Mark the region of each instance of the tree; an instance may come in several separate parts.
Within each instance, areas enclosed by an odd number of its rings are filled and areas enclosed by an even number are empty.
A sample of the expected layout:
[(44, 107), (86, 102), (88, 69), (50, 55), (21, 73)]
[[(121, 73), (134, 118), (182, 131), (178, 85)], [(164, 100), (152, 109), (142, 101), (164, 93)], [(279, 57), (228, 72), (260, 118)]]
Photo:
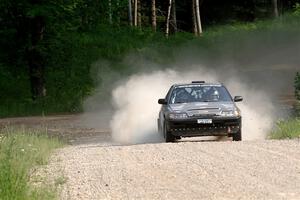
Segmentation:
[(170, 20), (171, 11), (172, 7), (172, 0), (169, 0), (169, 1), (167, 12), (166, 23), (166, 27), (165, 34), (167, 38), (169, 35)]
[(196, 22), (197, 26), (197, 31), (199, 37), (202, 33), (202, 26), (201, 22), (200, 11), (199, 0), (195, 0), (195, 8), (196, 18), (197, 24)]
[(132, 9), (131, 0), (128, 0), (128, 15), (129, 25), (132, 26), (133, 24), (132, 13)]
[(45, 69), (44, 60), (43, 56), (39, 47), (39, 45), (43, 39), (45, 27), (45, 17), (43, 16), (37, 15), (39, 16), (35, 16), (30, 20), (31, 26), (31, 45), (28, 49), (27, 59), (28, 61), (29, 70), (29, 74), (31, 85), (32, 98), (33, 100), (46, 96), (46, 91), (44, 78), (45, 74), (44, 73)]
[(137, 20), (138, 16), (138, 0), (134, 0), (134, 26), (137, 26), (138, 22), (138, 18)]
[(137, 26), (141, 27), (141, 0), (134, 0), (134, 26)]
[(176, 9), (176, 4), (175, 0), (171, 1), (173, 2), (172, 7), (172, 23), (174, 31), (175, 32), (177, 32), (177, 24)]
[(278, 17), (279, 16), (278, 5), (278, 0), (272, 0), (273, 6), (273, 13), (274, 17)]
[(137, 0), (137, 22), (138, 20), (137, 24), (138, 22), (138, 27), (141, 28), (142, 24), (142, 18), (141, 11), (142, 9), (141, 0)]
[(195, 0), (191, 0), (192, 2), (192, 18), (193, 32), (195, 36), (198, 36), (197, 22), (196, 15), (195, 6), (196, 8), (195, 4)]
[(112, 24), (113, 23), (112, 20), (112, 0), (109, 0), (109, 23)]
[(202, 26), (200, 12), (200, 5), (202, 4), (203, 0), (202, 0), (200, 4), (199, 0), (192, 0), (192, 18), (193, 32), (195, 35), (196, 36), (200, 36), (202, 33)]
[(156, 16), (156, 0), (152, 0), (151, 3), (151, 19), (152, 27), (153, 31), (156, 31), (157, 27)]

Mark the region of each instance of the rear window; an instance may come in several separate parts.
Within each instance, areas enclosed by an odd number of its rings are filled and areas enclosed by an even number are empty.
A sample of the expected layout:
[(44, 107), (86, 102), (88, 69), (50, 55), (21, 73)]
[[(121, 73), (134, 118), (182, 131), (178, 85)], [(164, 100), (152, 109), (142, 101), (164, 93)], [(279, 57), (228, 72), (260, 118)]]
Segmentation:
[(183, 87), (181, 86), (174, 89), (171, 94), (170, 99), (170, 103), (173, 104), (179, 103), (200, 102), (224, 102), (232, 101), (232, 99), (226, 88), (223, 86), (215, 85), (209, 86), (211, 85), (200, 85), (198, 86), (189, 86)]

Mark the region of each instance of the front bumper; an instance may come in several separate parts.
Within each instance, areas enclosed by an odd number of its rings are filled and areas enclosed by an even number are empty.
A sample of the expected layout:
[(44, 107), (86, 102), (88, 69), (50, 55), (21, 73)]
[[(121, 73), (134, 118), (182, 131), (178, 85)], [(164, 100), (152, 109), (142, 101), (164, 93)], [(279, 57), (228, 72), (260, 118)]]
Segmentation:
[(166, 120), (167, 131), (168, 130), (172, 135), (177, 136), (189, 137), (198, 136), (231, 136), (241, 130), (241, 117), (211, 117), (213, 123), (209, 124), (201, 124), (197, 123), (197, 119), (201, 119), (199, 118), (194, 118), (175, 120), (170, 120), (172, 119)]

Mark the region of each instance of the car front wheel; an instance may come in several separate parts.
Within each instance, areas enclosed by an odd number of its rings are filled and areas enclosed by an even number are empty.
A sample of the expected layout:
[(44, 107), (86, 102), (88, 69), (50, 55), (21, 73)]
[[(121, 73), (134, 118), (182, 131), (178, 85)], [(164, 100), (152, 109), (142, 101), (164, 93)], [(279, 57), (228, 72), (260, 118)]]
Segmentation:
[(167, 129), (167, 127), (165, 123), (164, 126), (164, 130), (163, 128), (164, 132), (163, 130), (164, 134), (165, 142), (168, 142), (166, 143), (170, 142), (174, 142), (175, 140), (175, 136), (170, 133)]
[(241, 128), (238, 132), (233, 135), (233, 141), (241, 141), (242, 139), (242, 137)]

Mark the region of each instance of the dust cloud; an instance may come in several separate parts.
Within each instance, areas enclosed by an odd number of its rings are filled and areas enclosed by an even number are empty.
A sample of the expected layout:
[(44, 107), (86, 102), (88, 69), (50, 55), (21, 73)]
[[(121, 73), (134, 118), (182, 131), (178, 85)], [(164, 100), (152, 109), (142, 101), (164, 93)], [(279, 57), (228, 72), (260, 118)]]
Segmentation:
[(156, 100), (164, 97), (172, 84), (177, 83), (188, 83), (194, 80), (203, 80), (209, 82), (221, 82), (228, 88), (232, 96), (242, 95), (245, 101), (237, 103), (242, 112), (243, 120), (243, 140), (256, 140), (265, 139), (277, 120), (288, 116), (290, 112), (290, 105), (279, 103), (280, 96), (293, 96), (293, 81), (295, 74), (299, 69), (300, 58), (299, 54), (300, 50), (299, 30), (292, 30), (279, 31), (275, 29), (274, 31), (256, 31), (240, 34), (239, 32), (215, 38), (208, 46), (195, 40), (183, 43), (175, 48), (158, 49), (156, 48), (146, 47), (126, 55), (123, 60), (118, 62), (118, 68), (114, 70), (115, 62), (101, 60), (93, 65), (92, 77), (96, 77), (99, 86), (85, 102), (84, 110), (87, 116), (85, 120), (89, 127), (104, 128), (111, 131), (113, 140), (118, 143), (131, 144), (163, 141), (157, 130), (157, 120), (160, 107)]
[(217, 82), (224, 79), (224, 83), (228, 88), (232, 95), (242, 95), (245, 100), (237, 105), (242, 109), (243, 121), (243, 140), (264, 139), (272, 127), (274, 120), (272, 117), (274, 108), (273, 105), (266, 102), (271, 102), (268, 96), (263, 92), (256, 89), (252, 89), (248, 87), (242, 81), (235, 78), (231, 78), (227, 80), (222, 77), (222, 73), (213, 72), (202, 66), (197, 66), (197, 69), (189, 72), (181, 72), (173, 70), (155, 71), (151, 73), (143, 73), (131, 76), (126, 82), (122, 84), (113, 91), (113, 102), (116, 109), (110, 124), (111, 126), (113, 140), (121, 143), (128, 144), (151, 142), (158, 142), (163, 140), (157, 130), (157, 120), (160, 106), (157, 102), (158, 98), (163, 98), (172, 84), (177, 83), (188, 83), (194, 80), (204, 80), (208, 82)]

